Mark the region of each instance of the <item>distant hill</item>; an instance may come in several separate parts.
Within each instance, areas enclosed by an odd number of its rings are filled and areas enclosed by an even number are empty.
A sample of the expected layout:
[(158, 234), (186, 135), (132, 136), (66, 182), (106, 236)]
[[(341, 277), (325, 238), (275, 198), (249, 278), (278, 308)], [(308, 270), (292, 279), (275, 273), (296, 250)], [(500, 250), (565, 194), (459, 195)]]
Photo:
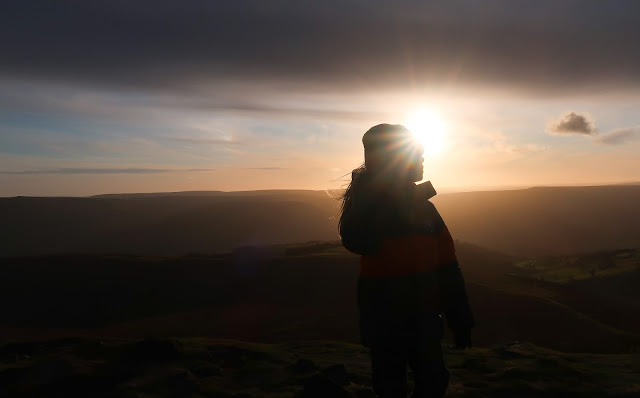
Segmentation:
[(338, 203), (323, 192), (307, 191), (259, 192), (225, 193), (208, 195), (107, 197), (89, 198), (37, 198), (25, 197), (0, 199), (0, 218), (2, 225), (0, 232), (0, 256), (66, 253), (112, 253), (178, 255), (196, 252), (209, 253), (228, 251), (243, 245), (268, 244), (337, 239), (335, 215)]
[(543, 187), (518, 190), (454, 193), (439, 195), (432, 200), (443, 216), (455, 238), (507, 253), (526, 256), (557, 255), (640, 247), (640, 185), (614, 185), (610, 186), (570, 187)]
[(201, 197), (222, 196), (231, 197), (254, 196), (267, 196), (304, 195), (305, 193), (313, 195), (319, 191), (307, 190), (256, 190), (254, 191), (192, 191), (170, 192), (146, 193), (134, 193), (112, 194), (103, 194), (91, 196), (93, 198), (118, 198), (122, 199), (137, 198), (168, 197)]
[(170, 192), (148, 193), (135, 193), (113, 194), (102, 194), (91, 196), (93, 198), (121, 198), (119, 199), (138, 198), (161, 197), (174, 196), (182, 197), (189, 196), (216, 196), (223, 195), (227, 192), (221, 191), (182, 191), (180, 192)]
[[(239, 192), (193, 192), (101, 195), (87, 198), (42, 198), (32, 197), (0, 198), (0, 257), (60, 253), (119, 253), (157, 255), (182, 255), (190, 253), (213, 253), (232, 250), (240, 245), (274, 244), (337, 239), (337, 223), (340, 204), (336, 192), (301, 190), (268, 190)], [(502, 191), (446, 193), (432, 199), (456, 238), (508, 254), (524, 256), (557, 255), (640, 247), (640, 185), (624, 185), (583, 187), (547, 187)]]

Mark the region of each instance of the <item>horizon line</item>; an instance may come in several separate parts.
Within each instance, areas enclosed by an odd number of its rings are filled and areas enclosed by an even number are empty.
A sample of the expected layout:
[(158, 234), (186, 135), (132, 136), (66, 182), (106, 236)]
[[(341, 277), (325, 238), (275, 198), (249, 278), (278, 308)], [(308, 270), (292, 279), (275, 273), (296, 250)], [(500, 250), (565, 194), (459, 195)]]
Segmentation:
[[(131, 195), (163, 195), (170, 196), (173, 194), (193, 194), (216, 193), (224, 194), (266, 192), (281, 191), (318, 192), (328, 192), (344, 191), (344, 188), (318, 189), (288, 188), (272, 188), (270, 189), (242, 190), (233, 190), (229, 191), (221, 190), (202, 190), (168, 191), (103, 193), (91, 195), (26, 195), (0, 196), (1, 199), (12, 198), (96, 198), (108, 196)], [(565, 187), (569, 188), (588, 187), (623, 186), (640, 185), (640, 181), (626, 181), (622, 182), (583, 183), (569, 184), (531, 185), (509, 185), (487, 186), (463, 187), (446, 187), (437, 189), (442, 194), (473, 192), (502, 191), (513, 190), (522, 190), (536, 188), (560, 188)]]

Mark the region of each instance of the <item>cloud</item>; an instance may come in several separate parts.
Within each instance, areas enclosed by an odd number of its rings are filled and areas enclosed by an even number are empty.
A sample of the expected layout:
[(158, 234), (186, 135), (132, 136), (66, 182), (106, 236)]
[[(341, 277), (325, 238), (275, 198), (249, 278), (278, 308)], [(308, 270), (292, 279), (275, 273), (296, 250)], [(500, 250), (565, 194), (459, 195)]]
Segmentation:
[(629, 127), (625, 127), (612, 130), (602, 134), (595, 138), (596, 142), (607, 145), (622, 145), (636, 140), (640, 140), (640, 126), (631, 126)]
[(0, 174), (9, 175), (26, 175), (49, 174), (128, 174), (155, 174), (162, 173), (185, 172), (202, 172), (213, 171), (216, 169), (163, 169), (141, 168), (58, 168), (60, 169), (38, 170), (8, 171), (0, 171)]
[(558, 134), (575, 134), (590, 135), (598, 133), (593, 120), (593, 118), (587, 113), (580, 114), (573, 112), (569, 112), (558, 119), (551, 121), (547, 128), (547, 132)]
[[(179, 134), (217, 130), (209, 119), (194, 124), (193, 118), (195, 113), (212, 116), (220, 115), (255, 116), (277, 116), (280, 120), (323, 119), (350, 121), (367, 121), (381, 117), (381, 110), (354, 109), (336, 101), (335, 94), (323, 97), (316, 92), (298, 96), (292, 101), (291, 96), (296, 90), (276, 90), (256, 84), (252, 85), (244, 82), (222, 82), (216, 86), (215, 95), (207, 91), (192, 92), (184, 88), (162, 93), (140, 90), (134, 93), (114, 86), (110, 89), (89, 87), (78, 85), (62, 85), (58, 83), (3, 79), (0, 70), (0, 86), (4, 88), (0, 93), (1, 110), (14, 115), (34, 112), (67, 116), (82, 115), (83, 120), (89, 118), (108, 124), (123, 123), (139, 126), (155, 124), (164, 129), (171, 127)], [(190, 138), (175, 136), (176, 141), (188, 142)], [(241, 144), (236, 141), (228, 140), (218, 144)], [(185, 117), (184, 111), (194, 111)], [(195, 137), (193, 143), (200, 138), (209, 137)]]
[(181, 137), (171, 137), (167, 140), (183, 143), (193, 144), (200, 145), (204, 144), (219, 145), (245, 145), (245, 143), (243, 142), (231, 139), (227, 139), (205, 138)]
[(503, 163), (527, 157), (546, 150), (544, 146), (533, 144), (515, 144), (502, 140), (498, 140), (486, 145), (475, 149), (476, 155), (481, 157), (485, 163)]

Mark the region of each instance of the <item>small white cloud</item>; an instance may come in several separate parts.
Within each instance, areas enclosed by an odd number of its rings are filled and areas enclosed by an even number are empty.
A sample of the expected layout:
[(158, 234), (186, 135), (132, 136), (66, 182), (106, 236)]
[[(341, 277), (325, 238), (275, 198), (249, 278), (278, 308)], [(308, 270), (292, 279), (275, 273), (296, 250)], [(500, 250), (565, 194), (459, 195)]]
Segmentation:
[(598, 132), (596, 128), (592, 117), (587, 113), (580, 114), (575, 112), (569, 112), (557, 119), (550, 121), (547, 127), (548, 132), (556, 134), (575, 134), (590, 135), (595, 134)]

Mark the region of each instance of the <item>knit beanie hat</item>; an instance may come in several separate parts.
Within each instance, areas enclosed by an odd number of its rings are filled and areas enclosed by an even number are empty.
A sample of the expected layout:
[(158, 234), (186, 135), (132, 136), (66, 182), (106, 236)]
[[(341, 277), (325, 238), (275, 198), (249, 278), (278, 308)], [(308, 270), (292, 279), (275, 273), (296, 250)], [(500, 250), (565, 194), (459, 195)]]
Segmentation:
[(379, 124), (369, 129), (363, 136), (362, 140), (364, 148), (365, 160), (365, 167), (370, 168), (375, 163), (389, 159), (403, 153), (408, 154), (413, 151), (423, 151), (422, 147), (416, 140), (411, 132), (405, 127), (401, 125), (383, 124)]

